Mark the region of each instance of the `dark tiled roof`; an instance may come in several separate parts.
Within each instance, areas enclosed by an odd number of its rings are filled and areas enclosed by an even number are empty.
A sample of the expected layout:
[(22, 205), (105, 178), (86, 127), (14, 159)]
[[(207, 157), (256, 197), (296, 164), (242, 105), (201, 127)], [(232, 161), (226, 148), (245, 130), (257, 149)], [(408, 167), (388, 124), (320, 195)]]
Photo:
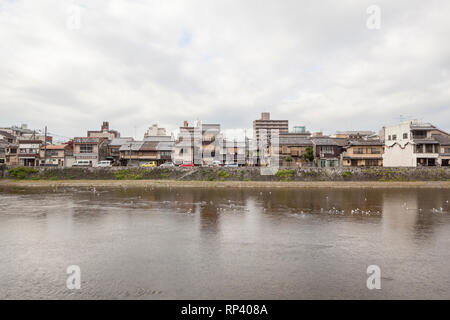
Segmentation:
[(419, 144), (438, 144), (439, 142), (433, 138), (427, 138), (425, 139), (413, 139), (414, 143)]
[(282, 145), (294, 145), (305, 146), (309, 146), (313, 145), (312, 141), (303, 137), (286, 137), (280, 136), (279, 140), (279, 144)]
[(125, 143), (119, 148), (119, 151), (127, 151), (131, 150), (132, 151), (139, 151), (140, 149), (144, 143), (144, 141), (131, 141), (133, 142)]
[(438, 141), (441, 145), (450, 145), (450, 138), (449, 136), (441, 135), (434, 135), (433, 133), (432, 138), (433, 138)]
[(379, 140), (357, 140), (355, 141), (351, 141), (349, 142), (349, 146), (381, 146), (385, 144)]
[(5, 131), (0, 130), (0, 135), (2, 135), (10, 139), (14, 139), (15, 138), (14, 135), (11, 134)]
[(318, 146), (325, 145), (330, 145), (334, 146), (338, 145), (335, 139), (329, 138), (312, 138), (312, 142), (316, 145), (320, 145)]

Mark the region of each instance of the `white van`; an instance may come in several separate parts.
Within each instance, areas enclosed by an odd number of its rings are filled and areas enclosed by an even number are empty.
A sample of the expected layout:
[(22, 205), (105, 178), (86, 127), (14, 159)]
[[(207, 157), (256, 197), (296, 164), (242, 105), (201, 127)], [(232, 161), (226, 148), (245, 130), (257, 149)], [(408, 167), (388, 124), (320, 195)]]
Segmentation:
[(97, 167), (112, 167), (111, 162), (112, 161), (105, 160), (103, 161), (99, 161), (97, 165)]
[(89, 160), (76, 160), (72, 165), (72, 167), (87, 167), (92, 166), (92, 162)]

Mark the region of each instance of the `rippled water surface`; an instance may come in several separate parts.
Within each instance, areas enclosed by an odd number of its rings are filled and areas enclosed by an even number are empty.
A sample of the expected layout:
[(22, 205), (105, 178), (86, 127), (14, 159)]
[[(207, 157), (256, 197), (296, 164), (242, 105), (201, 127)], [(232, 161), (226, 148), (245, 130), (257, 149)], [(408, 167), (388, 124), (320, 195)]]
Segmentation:
[[(450, 298), (450, 189), (276, 189), (248, 189), (152, 188), (142, 189), (110, 189), (76, 188), (42, 189), (0, 188), (0, 298), (88, 299), (119, 298), (160, 299), (338, 299), (357, 298), (370, 299), (393, 298)], [(81, 290), (66, 289), (66, 268), (70, 265), (81, 266)], [(379, 265), (382, 273), (381, 290), (367, 290), (367, 265)]]

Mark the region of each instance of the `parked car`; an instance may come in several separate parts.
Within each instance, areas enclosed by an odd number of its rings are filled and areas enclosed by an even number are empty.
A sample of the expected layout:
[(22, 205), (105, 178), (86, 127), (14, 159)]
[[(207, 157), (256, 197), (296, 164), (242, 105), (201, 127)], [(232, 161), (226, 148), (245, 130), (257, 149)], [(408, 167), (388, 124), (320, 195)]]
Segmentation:
[(233, 168), (237, 168), (238, 166), (238, 164), (236, 163), (227, 163), (223, 166)]
[(166, 162), (162, 164), (161, 163), (160, 167), (175, 167), (175, 165), (171, 162)]
[(87, 167), (92, 166), (92, 162), (89, 160), (76, 160), (72, 165), (72, 167)]
[(149, 168), (156, 167), (157, 165), (155, 161), (152, 161), (145, 163), (140, 166), (142, 167)]
[(112, 167), (111, 161), (105, 160), (103, 161), (99, 161), (97, 165), (97, 167)]
[(184, 163), (180, 165), (178, 166), (180, 167), (193, 167), (195, 166), (191, 163)]

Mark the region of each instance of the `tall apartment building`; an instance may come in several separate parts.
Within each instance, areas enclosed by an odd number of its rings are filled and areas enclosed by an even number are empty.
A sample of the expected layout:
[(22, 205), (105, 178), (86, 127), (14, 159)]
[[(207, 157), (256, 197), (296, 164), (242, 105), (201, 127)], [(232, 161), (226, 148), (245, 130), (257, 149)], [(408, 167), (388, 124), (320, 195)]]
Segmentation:
[[(289, 130), (289, 125), (288, 120), (271, 120), (269, 111), (261, 113), (261, 119), (253, 120), (253, 149), (256, 150), (256, 154), (252, 157), (257, 158), (252, 161), (257, 165), (266, 165), (265, 161), (263, 161), (269, 153), (269, 149), (271, 145), (272, 134), (272, 130), (278, 130), (278, 134), (287, 134)], [(266, 150), (260, 150), (261, 143), (266, 146)]]
[[(261, 115), (261, 119), (255, 120), (253, 122), (254, 139), (259, 143), (260, 139), (266, 138), (269, 146), (270, 144), (271, 130), (279, 130), (279, 133), (288, 133), (289, 127), (288, 120), (270, 120), (270, 112), (262, 112)], [(263, 133), (265, 129), (268, 134), (263, 138), (264, 133)]]

